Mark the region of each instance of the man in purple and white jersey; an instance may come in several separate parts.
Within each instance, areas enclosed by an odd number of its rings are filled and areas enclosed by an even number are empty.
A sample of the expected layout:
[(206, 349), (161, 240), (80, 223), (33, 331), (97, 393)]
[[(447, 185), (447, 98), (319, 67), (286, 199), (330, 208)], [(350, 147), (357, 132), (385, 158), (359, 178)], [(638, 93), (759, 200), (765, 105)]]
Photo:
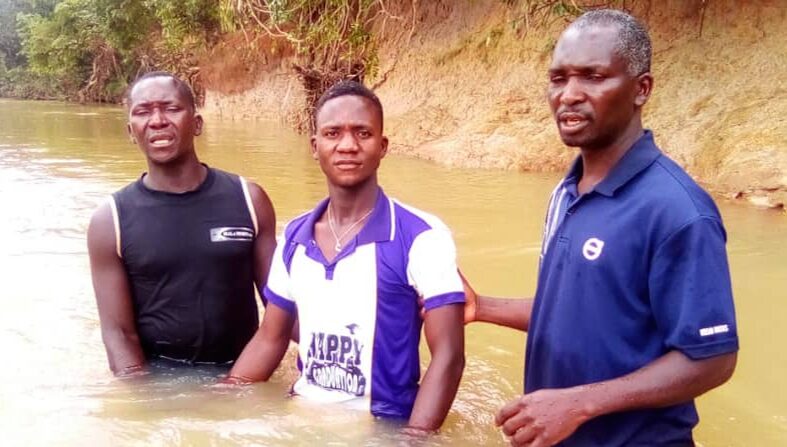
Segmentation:
[[(457, 271), (455, 246), (449, 229), (436, 217), (400, 203), (386, 196), (377, 183), (377, 169), (387, 150), (388, 140), (383, 134), (383, 111), (377, 96), (359, 83), (344, 81), (330, 88), (318, 102), (315, 111), (315, 133), (311, 138), (313, 154), (327, 178), (329, 196), (312, 211), (294, 219), (286, 227), (274, 256), (264, 296), (270, 301), (260, 329), (242, 353), (226, 381), (240, 383), (268, 380), (287, 349), (296, 315), (299, 321), (301, 375), (293, 387), (294, 394), (321, 402), (346, 402), (351, 406), (368, 408), (374, 416), (408, 420), (408, 428), (434, 431), (441, 426), (453, 402), (464, 367), (463, 304), (465, 300), (462, 281)], [(425, 374), (421, 380), (418, 348), (422, 323), (432, 358)], [(425, 319), (419, 317), (419, 295), (424, 298)]]

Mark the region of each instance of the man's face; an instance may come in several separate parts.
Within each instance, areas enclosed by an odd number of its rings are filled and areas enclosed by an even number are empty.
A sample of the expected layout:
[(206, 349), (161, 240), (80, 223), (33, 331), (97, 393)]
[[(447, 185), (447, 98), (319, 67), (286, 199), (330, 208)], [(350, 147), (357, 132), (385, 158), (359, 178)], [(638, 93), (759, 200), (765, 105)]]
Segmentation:
[(371, 179), (376, 179), (376, 172), (382, 159), (387, 152), (388, 140), (382, 133), (382, 124), (379, 112), (371, 101), (361, 96), (345, 95), (326, 101), (316, 116), (316, 129), (311, 141), (313, 157), (318, 161), (330, 184), (346, 188), (354, 188), (362, 185)]
[(129, 97), (129, 115), (127, 127), (129, 135), (152, 163), (163, 164), (180, 159), (183, 155), (194, 151), (193, 138), (202, 132), (202, 119), (179, 91), (174, 81), (167, 77), (153, 77), (141, 81), (135, 85)]
[(562, 35), (555, 48), (549, 74), (548, 100), (557, 124), (561, 138), (567, 146), (589, 149), (604, 149), (617, 140), (623, 133), (647, 99), (649, 88), (642, 90), (641, 77), (651, 78), (649, 74), (634, 77), (627, 72), (627, 64), (615, 51), (617, 29), (613, 26), (591, 26), (583, 29), (570, 28)]

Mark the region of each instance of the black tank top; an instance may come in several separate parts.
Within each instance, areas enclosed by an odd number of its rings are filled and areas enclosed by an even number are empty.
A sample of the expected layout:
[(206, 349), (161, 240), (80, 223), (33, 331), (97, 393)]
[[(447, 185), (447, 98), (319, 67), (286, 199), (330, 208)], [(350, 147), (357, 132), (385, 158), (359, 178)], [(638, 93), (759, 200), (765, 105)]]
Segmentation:
[(207, 177), (197, 190), (179, 194), (151, 190), (144, 186), (142, 178), (113, 194), (117, 210), (120, 233), (120, 252), (130, 282), (137, 328), (143, 349), (148, 358), (164, 357), (193, 362), (226, 362), (235, 360), (258, 327), (258, 312), (254, 292), (253, 250), (255, 228), (240, 177), (209, 167)]

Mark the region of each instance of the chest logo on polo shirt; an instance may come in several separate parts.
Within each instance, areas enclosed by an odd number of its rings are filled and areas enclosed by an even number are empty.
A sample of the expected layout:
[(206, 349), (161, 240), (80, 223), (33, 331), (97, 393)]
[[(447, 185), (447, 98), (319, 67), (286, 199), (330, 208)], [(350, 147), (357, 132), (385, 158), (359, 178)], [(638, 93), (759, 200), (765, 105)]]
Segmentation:
[(254, 238), (254, 232), (251, 228), (245, 227), (219, 227), (210, 229), (210, 238), (212, 242), (241, 241), (252, 241)]
[(304, 376), (310, 384), (326, 389), (344, 392), (356, 396), (364, 396), (367, 380), (360, 368), (362, 351), (364, 346), (356, 336), (359, 329), (357, 323), (345, 326), (350, 334), (335, 334), (319, 332), (313, 332), (303, 372)]
[(586, 240), (582, 248), (582, 254), (587, 260), (594, 261), (599, 258), (602, 253), (605, 242), (597, 238), (593, 237)]

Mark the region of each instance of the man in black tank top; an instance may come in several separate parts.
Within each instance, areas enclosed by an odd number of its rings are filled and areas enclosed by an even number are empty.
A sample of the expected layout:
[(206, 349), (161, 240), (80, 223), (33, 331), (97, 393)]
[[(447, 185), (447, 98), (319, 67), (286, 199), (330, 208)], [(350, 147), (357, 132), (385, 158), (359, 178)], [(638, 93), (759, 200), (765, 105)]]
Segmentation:
[(275, 244), (275, 217), (271, 203), (262, 188), (239, 177), (201, 164), (194, 149), (194, 137), (201, 133), (203, 121), (195, 109), (193, 94), (185, 83), (169, 73), (155, 72), (144, 75), (133, 84), (128, 93), (128, 134), (147, 158), (148, 172), (115, 194), (93, 214), (88, 231), (88, 244), (93, 282), (110, 369), (117, 375), (132, 374), (143, 370), (146, 361), (157, 358), (173, 359), (187, 363), (224, 363), (234, 361), (258, 328), (258, 315), (253, 286), (264, 287)]

